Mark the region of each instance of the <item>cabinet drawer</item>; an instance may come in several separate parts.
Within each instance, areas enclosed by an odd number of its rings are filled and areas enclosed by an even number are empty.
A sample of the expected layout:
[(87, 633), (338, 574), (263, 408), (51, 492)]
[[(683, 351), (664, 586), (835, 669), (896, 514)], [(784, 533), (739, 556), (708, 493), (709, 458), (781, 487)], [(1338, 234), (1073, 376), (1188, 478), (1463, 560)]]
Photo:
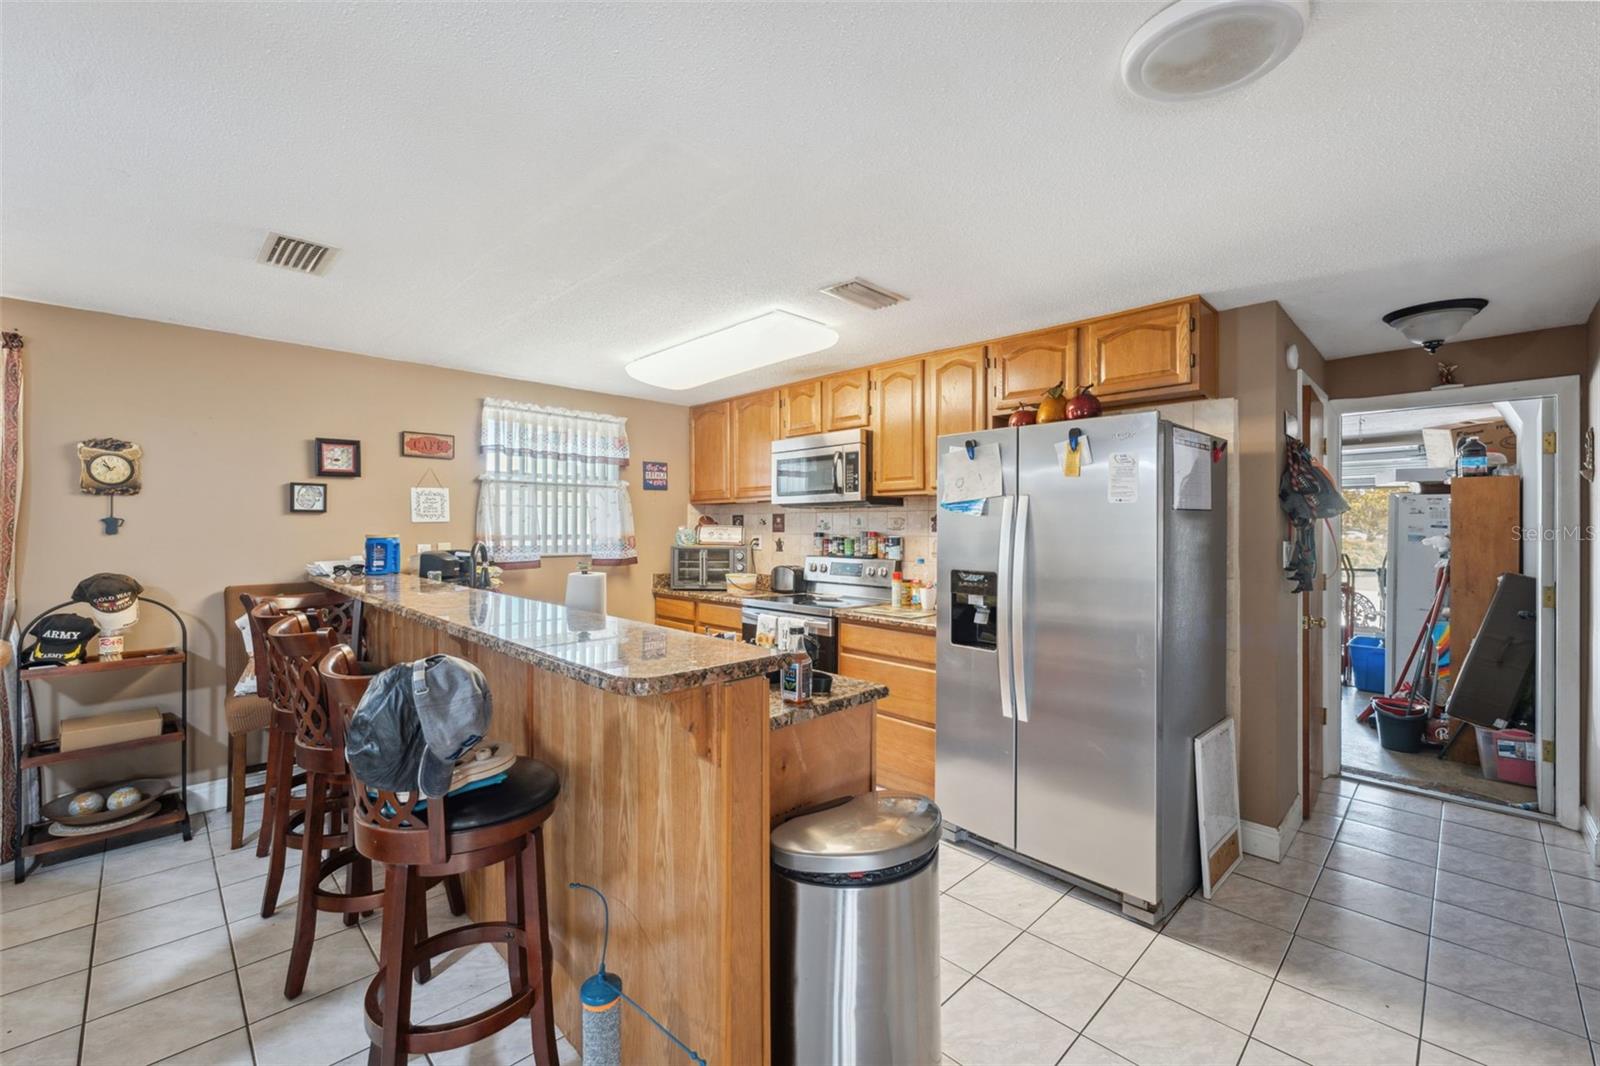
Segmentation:
[(728, 630), (739, 631), (742, 626), (740, 609), (729, 605), (703, 602), (698, 603), (697, 620), (704, 624)]
[(840, 626), (840, 650), (873, 656), (903, 660), (932, 667), (936, 662), (935, 636), (843, 621)]
[(881, 788), (909, 791), (935, 799), (935, 730), (924, 725), (908, 722), (881, 713), (876, 716), (874, 748), (874, 783)]
[(695, 632), (695, 625), (691, 622), (687, 622), (664, 617), (658, 615), (655, 620), (656, 625), (667, 628), (689, 632)]
[(888, 685), (890, 696), (878, 701), (878, 707), (883, 711), (931, 726), (936, 724), (936, 675), (934, 669), (842, 652), (839, 656), (839, 673), (845, 676)]
[(655, 612), (658, 619), (666, 618), (686, 622), (693, 622), (695, 618), (695, 602), (691, 600), (663, 597), (656, 597), (655, 602)]

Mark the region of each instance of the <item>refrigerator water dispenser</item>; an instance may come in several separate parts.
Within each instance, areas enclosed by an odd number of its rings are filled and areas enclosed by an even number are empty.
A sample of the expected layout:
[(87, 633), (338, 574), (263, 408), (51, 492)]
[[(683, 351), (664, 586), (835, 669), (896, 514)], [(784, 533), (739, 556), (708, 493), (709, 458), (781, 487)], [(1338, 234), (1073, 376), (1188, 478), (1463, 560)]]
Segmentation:
[(949, 584), (951, 631), (951, 640), (953, 644), (993, 651), (997, 646), (997, 623), (998, 619), (997, 590), (998, 584), (996, 572), (953, 570)]

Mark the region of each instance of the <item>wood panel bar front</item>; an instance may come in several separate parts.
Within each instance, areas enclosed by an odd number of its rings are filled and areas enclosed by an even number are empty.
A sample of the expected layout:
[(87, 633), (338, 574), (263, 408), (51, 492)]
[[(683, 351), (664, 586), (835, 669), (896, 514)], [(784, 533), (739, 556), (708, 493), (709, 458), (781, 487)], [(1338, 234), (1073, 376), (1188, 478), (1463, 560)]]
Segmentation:
[[(469, 660), (485, 672), (493, 698), (492, 736), (553, 766), (563, 787), (545, 832), (555, 1015), (560, 1029), (579, 1045), (582, 1013), (577, 987), (597, 969), (602, 936), (602, 910), (592, 894), (568, 889), (573, 880), (598, 886), (610, 900), (611, 928), (608, 969), (620, 975), (629, 994), (711, 1063), (769, 1062), (768, 796), (769, 692), (764, 676), (710, 683), (654, 695), (627, 695), (601, 689), (443, 631), (432, 624), (377, 606), (362, 612), (371, 658), (384, 665), (442, 652)], [(642, 1018), (625, 1017), (622, 1062), (675, 1063), (683, 1054)], [(475, 920), (492, 920), (504, 914), (503, 888), (497, 871), (467, 879), (468, 910)]]

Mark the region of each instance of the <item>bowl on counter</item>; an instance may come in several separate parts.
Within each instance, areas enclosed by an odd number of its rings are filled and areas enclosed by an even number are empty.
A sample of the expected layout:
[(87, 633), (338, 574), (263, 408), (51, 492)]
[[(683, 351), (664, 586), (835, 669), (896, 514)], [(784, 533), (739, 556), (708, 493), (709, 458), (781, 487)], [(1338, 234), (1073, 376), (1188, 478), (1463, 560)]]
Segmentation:
[(757, 575), (752, 573), (730, 573), (725, 575), (727, 587), (729, 591), (741, 594), (745, 594), (755, 591), (757, 583)]

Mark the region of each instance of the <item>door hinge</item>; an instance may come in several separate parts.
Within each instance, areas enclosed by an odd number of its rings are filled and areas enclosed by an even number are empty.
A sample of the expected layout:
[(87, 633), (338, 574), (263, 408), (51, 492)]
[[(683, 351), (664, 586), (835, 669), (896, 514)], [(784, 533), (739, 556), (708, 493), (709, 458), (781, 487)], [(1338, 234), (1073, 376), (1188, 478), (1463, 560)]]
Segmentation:
[(1194, 369), (1197, 364), (1197, 356), (1195, 352), (1191, 351), (1189, 358), (1189, 368)]
[(1542, 742), (1542, 760), (1547, 763), (1555, 763), (1555, 742), (1552, 740), (1546, 740)]
[(1196, 331), (1196, 319), (1194, 316), (1190, 316), (1189, 321), (1189, 330), (1191, 333)]
[(1324, 726), (1327, 724), (1327, 708), (1324, 706), (1318, 708), (1320, 724)]
[(1557, 454), (1557, 433), (1554, 431), (1546, 431), (1543, 436), (1543, 450), (1544, 454), (1551, 455)]
[(1556, 590), (1554, 585), (1549, 585), (1544, 587), (1543, 592), (1543, 604), (1545, 608), (1552, 609), (1556, 608)]

